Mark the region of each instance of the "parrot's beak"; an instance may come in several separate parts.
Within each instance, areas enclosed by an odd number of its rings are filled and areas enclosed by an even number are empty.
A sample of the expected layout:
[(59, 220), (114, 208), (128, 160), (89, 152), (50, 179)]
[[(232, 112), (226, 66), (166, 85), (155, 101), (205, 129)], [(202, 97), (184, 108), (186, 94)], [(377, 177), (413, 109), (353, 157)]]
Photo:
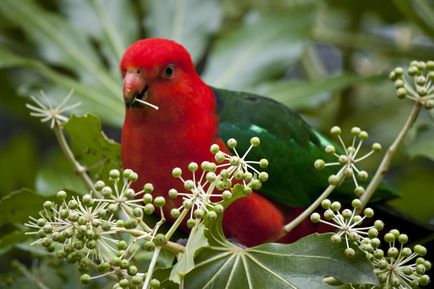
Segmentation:
[(137, 74), (133, 72), (127, 72), (125, 75), (123, 85), (123, 95), (124, 101), (127, 107), (133, 106), (138, 103), (137, 101), (143, 100), (147, 98), (147, 93), (148, 87), (146, 84), (144, 79)]

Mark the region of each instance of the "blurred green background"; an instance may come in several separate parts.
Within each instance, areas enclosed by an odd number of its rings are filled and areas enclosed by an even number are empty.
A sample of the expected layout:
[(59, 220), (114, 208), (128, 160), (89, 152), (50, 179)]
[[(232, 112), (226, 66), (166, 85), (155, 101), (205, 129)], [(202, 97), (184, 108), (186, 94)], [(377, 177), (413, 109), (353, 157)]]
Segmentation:
[[(400, 130), (411, 108), (410, 100), (398, 101), (393, 86), (386, 76), (396, 66), (405, 66), (412, 60), (434, 60), (434, 0), (351, 1), (341, 0), (310, 1), (306, 0), (135, 0), (131, 1), (109, 0), (19, 0), (0, 0), (0, 198), (23, 187), (35, 190), (38, 196), (51, 197), (60, 189), (79, 189), (83, 187), (58, 148), (54, 136), (48, 126), (31, 117), (25, 105), (31, 94), (40, 99), (40, 90), (44, 91), (54, 103), (58, 103), (73, 89), (72, 103), (79, 101), (83, 104), (74, 113), (81, 114), (91, 112), (101, 118), (105, 134), (119, 142), (123, 116), (122, 92), (118, 64), (124, 50), (129, 44), (143, 37), (160, 37), (174, 39), (186, 46), (191, 53), (198, 70), (207, 83), (219, 87), (246, 91), (269, 96), (300, 112), (311, 125), (325, 133), (336, 123), (346, 129), (357, 125), (370, 133), (370, 142), (379, 141), (387, 148)], [(409, 137), (393, 161), (387, 180), (399, 188), (402, 197), (388, 204), (406, 214), (409, 219), (431, 231), (434, 225), (434, 129), (432, 112), (423, 111)], [(17, 264), (9, 266), (14, 258), (26, 263), (31, 249), (38, 256), (43, 253), (26, 245), (17, 224), (11, 224), (4, 215), (0, 220), (0, 255), (2, 267), (0, 287), (45, 288), (31, 281), (35, 277), (50, 288), (78, 288), (78, 273), (66, 265), (65, 270), (50, 275), (53, 259), (34, 259), (32, 270)], [(368, 160), (365, 167), (373, 173), (381, 157)], [(424, 235), (426, 241), (432, 240), (432, 235)]]

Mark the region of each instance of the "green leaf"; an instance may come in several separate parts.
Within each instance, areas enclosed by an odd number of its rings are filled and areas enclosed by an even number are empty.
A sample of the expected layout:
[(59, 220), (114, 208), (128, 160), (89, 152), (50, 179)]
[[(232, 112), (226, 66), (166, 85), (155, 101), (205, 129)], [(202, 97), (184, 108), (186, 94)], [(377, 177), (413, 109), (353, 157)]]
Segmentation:
[(408, 152), (411, 157), (415, 157), (420, 156), (426, 157), (434, 161), (434, 124), (428, 124), (419, 127), (416, 135), (414, 140), (406, 146)]
[(171, 272), (170, 276), (170, 280), (179, 284), (180, 284), (182, 279), (184, 279), (185, 275), (193, 269), (195, 265), (194, 258), (199, 249), (208, 246), (208, 242), (205, 236), (205, 225), (199, 224), (192, 229), (190, 233), (188, 241), (184, 252), (181, 256)]
[(345, 74), (333, 77), (324, 80), (311, 82), (294, 80), (290, 81), (280, 81), (267, 83), (257, 87), (256, 93), (268, 96), (294, 109), (317, 108), (329, 101), (333, 94), (353, 84), (367, 82), (374, 83), (385, 78), (383, 75), (368, 76), (370, 77)]
[(207, 46), (207, 42), (211, 38), (212, 34), (218, 30), (220, 26), (222, 18), (221, 8), (217, 0), (153, 0), (144, 2), (149, 6), (148, 17), (145, 18), (145, 25), (149, 31), (151, 37), (157, 37), (171, 39), (183, 44), (191, 54), (194, 61), (198, 62), (203, 55)]
[(357, 255), (351, 259), (344, 256), (345, 244), (333, 244), (330, 240), (331, 234), (314, 234), (288, 245), (271, 243), (249, 248), (241, 248), (223, 241), (218, 237), (206, 248), (201, 251), (196, 260), (196, 265), (194, 270), (186, 276), (185, 284), (190, 288), (200, 288), (204, 289), (211, 288), (297, 288), (314, 289), (337, 288), (326, 284), (322, 280), (326, 277), (333, 277), (344, 283), (361, 284), (376, 284), (377, 280), (370, 265), (363, 252), (357, 249)]
[(47, 197), (41, 196), (32, 191), (28, 189), (21, 189), (21, 190), (13, 192), (7, 195), (0, 199), (0, 227), (6, 224), (11, 223), (23, 223), (27, 220), (29, 216), (34, 216), (40, 211), (42, 207), (42, 203), (47, 200)]
[(207, 83), (217, 87), (254, 92), (252, 85), (256, 85), (260, 81), (269, 80), (281, 74), (298, 59), (303, 49), (304, 43), (310, 32), (314, 10), (312, 5), (297, 6), (288, 13), (282, 14), (262, 14), (251, 15), (245, 25), (238, 29), (223, 35), (216, 42), (209, 55), (209, 60), (203, 75)]
[(106, 137), (102, 130), (101, 123), (98, 117), (91, 114), (88, 114), (84, 116), (79, 116), (73, 115), (64, 126), (65, 131), (68, 133), (71, 141), (71, 148), (77, 160), (83, 165), (87, 167), (94, 179), (108, 179), (109, 171), (114, 168), (118, 169), (121, 167), (120, 158), (120, 145), (114, 141)]

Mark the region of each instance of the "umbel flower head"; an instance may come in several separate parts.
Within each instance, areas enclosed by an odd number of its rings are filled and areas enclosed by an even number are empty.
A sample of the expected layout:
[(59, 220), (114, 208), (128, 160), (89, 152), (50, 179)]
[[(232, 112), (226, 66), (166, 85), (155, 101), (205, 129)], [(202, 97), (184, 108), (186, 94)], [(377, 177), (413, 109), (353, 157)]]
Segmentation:
[(408, 72), (406, 76), (404, 69), (400, 67), (396, 68), (390, 73), (389, 77), (394, 83), (397, 97), (402, 99), (406, 98), (419, 103), (419, 104), (427, 109), (432, 109), (434, 106), (434, 88), (433, 84), (434, 78), (434, 61), (429, 61), (425, 62), (421, 61), (412, 61), (406, 72)]
[(319, 170), (329, 166), (340, 166), (339, 172), (329, 177), (329, 183), (332, 185), (338, 185), (346, 178), (351, 178), (355, 186), (354, 193), (358, 196), (364, 193), (364, 188), (358, 184), (358, 180), (365, 181), (369, 178), (368, 173), (364, 170), (361, 169), (356, 165), (370, 156), (375, 152), (379, 152), (382, 148), (379, 143), (372, 144), (371, 151), (363, 155), (359, 156), (363, 142), (367, 140), (369, 134), (357, 127), (353, 127), (350, 132), (353, 136), (350, 146), (345, 144), (341, 136), (341, 128), (335, 125), (331, 130), (331, 134), (337, 138), (341, 146), (340, 148), (337, 148), (333, 145), (328, 145), (325, 149), (326, 153), (330, 154), (336, 157), (336, 161), (327, 163), (321, 159), (316, 160), (314, 164), (315, 168)]
[(268, 173), (259, 171), (253, 165), (257, 165), (261, 168), (266, 168), (268, 164), (267, 160), (263, 159), (259, 161), (250, 161), (246, 160), (247, 155), (253, 147), (259, 146), (260, 142), (259, 138), (255, 137), (250, 140), (251, 145), (243, 155), (240, 155), (236, 149), (237, 143), (235, 139), (229, 139), (227, 142), (228, 147), (236, 154), (232, 156), (222, 151), (219, 146), (215, 144), (211, 146), (210, 150), (215, 156), (215, 162), (211, 162), (205, 161), (200, 164), (200, 171), (198, 163), (193, 162), (188, 165), (188, 170), (191, 174), (191, 179), (184, 179), (182, 170), (178, 168), (173, 169), (172, 173), (173, 177), (180, 179), (184, 186), (185, 191), (179, 192), (174, 189), (169, 190), (169, 197), (174, 198), (180, 196), (184, 199), (181, 207), (170, 210), (172, 217), (177, 218), (183, 210), (190, 210), (190, 217), (186, 224), (190, 227), (194, 226), (198, 221), (204, 217), (213, 220), (217, 218), (217, 215), (222, 213), (224, 209), (223, 202), (232, 198), (232, 189), (237, 183), (242, 185), (244, 194), (249, 194), (254, 190), (259, 189), (268, 178)]
[(355, 245), (359, 247), (368, 247), (377, 248), (379, 244), (377, 237), (379, 233), (384, 227), (383, 222), (379, 220), (375, 221), (374, 225), (368, 226), (362, 225), (366, 218), (373, 218), (374, 212), (371, 208), (365, 208), (363, 212), (363, 216), (357, 214), (357, 209), (359, 209), (361, 205), (361, 201), (355, 198), (352, 202), (353, 210), (347, 209), (343, 209), (341, 213), (341, 205), (338, 201), (332, 202), (328, 199), (324, 199), (321, 204), (322, 208), (326, 210), (323, 215), (325, 219), (322, 219), (319, 213), (312, 213), (311, 218), (312, 222), (316, 223), (320, 222), (336, 228), (336, 233), (331, 238), (332, 242), (339, 243), (344, 239), (346, 246), (345, 254), (349, 257), (354, 256), (356, 252), (351, 245)]
[(364, 209), (362, 216), (357, 213), (357, 209), (361, 207), (361, 202), (357, 199), (352, 201), (353, 210), (347, 209), (341, 210), (341, 203), (324, 199), (321, 205), (325, 210), (323, 220), (318, 212), (311, 215), (311, 220), (315, 223), (321, 222), (336, 228), (336, 233), (331, 236), (331, 241), (337, 243), (345, 241), (346, 247), (344, 252), (346, 256), (352, 257), (357, 253), (352, 247), (356, 246), (363, 252), (364, 252), (374, 267), (374, 272), (377, 276), (379, 281), (379, 286), (363, 286), (360, 288), (379, 289), (409, 289), (427, 285), (430, 281), (429, 277), (426, 273), (431, 267), (431, 263), (423, 258), (427, 252), (426, 248), (420, 245), (416, 245), (411, 249), (404, 245), (409, 242), (406, 234), (401, 234), (398, 230), (394, 229), (384, 235), (384, 240), (389, 248), (385, 251), (378, 233), (385, 227), (381, 220), (377, 220), (370, 226), (362, 225), (363, 221), (368, 218), (372, 218), (374, 214), (373, 210), (369, 208)]
[(50, 127), (53, 129), (55, 125), (60, 125), (68, 120), (68, 118), (62, 114), (66, 112), (66, 111), (71, 110), (79, 106), (81, 103), (77, 103), (70, 105), (66, 105), (73, 92), (72, 90), (57, 107), (53, 107), (48, 98), (42, 90), (41, 95), (43, 98), (46, 104), (45, 104), (38, 100), (33, 96), (30, 98), (35, 102), (36, 106), (30, 104), (26, 104), (26, 107), (32, 111), (30, 115), (41, 119), (41, 122), (50, 122)]

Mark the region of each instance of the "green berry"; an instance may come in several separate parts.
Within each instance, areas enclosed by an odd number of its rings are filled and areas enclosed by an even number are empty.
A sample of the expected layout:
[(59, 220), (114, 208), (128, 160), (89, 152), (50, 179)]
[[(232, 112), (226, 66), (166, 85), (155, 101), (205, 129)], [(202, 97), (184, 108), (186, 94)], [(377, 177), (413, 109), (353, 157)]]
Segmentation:
[(344, 252), (346, 256), (350, 258), (355, 256), (355, 252), (356, 253), (354, 249), (350, 248), (346, 248)]
[(314, 165), (315, 169), (320, 170), (324, 169), (325, 168), (325, 164), (324, 160), (320, 159), (317, 159), (314, 163)]
[(193, 172), (197, 171), (198, 167), (198, 164), (195, 162), (191, 162), (190, 164), (189, 162), (188, 169), (189, 171)]
[(130, 283), (128, 279), (121, 279), (119, 282), (120, 287), (125, 288), (129, 287), (130, 284), (128, 283)]
[(144, 210), (145, 214), (146, 214), (150, 215), (154, 213), (155, 209), (154, 205), (149, 203), (150, 204), (146, 204), (143, 210)]
[(188, 210), (189, 209), (193, 206), (193, 204), (191, 200), (184, 200), (183, 203), (183, 207)]
[(387, 252), (387, 256), (390, 257), (397, 257), (399, 253), (399, 250), (395, 247), (390, 247)]
[(223, 190), (222, 196), (223, 200), (230, 200), (228, 199), (232, 198), (232, 194), (229, 190), (225, 190), (224, 192)]
[(379, 233), (377, 229), (373, 228), (372, 228), (368, 230), (368, 236), (369, 238), (373, 238), (377, 237)]
[(180, 210), (175, 208), (171, 210), (170, 214), (172, 218), (177, 219), (180, 215)]
[(102, 180), (98, 180), (95, 184), (95, 188), (97, 191), (101, 191), (102, 189), (105, 185), (105, 184)]
[(380, 143), (373, 143), (371, 147), (372, 150), (376, 152), (378, 152), (382, 150), (382, 147)]
[(153, 251), (155, 248), (155, 243), (151, 241), (146, 241), (144, 245), (144, 249), (147, 251)]
[(234, 138), (230, 138), (227, 142), (227, 146), (232, 149), (236, 147), (237, 146), (237, 142)]
[(224, 207), (220, 204), (216, 204), (214, 207), (214, 209), (217, 214), (222, 214), (224, 211)]
[(155, 279), (152, 279), (150, 282), (150, 286), (152, 289), (156, 289), (160, 288), (160, 284), (159, 280)]
[(225, 159), (225, 154), (223, 152), (220, 152), (216, 153), (214, 158), (216, 161), (216, 162), (220, 163), (224, 161)]
[(216, 220), (217, 218), (217, 213), (213, 211), (211, 211), (207, 213), (206, 218), (210, 220)]
[(333, 186), (337, 186), (339, 184), (340, 180), (338, 176), (334, 175), (330, 175), (328, 179), (329, 184)]
[(342, 240), (341, 236), (340, 236), (337, 234), (333, 234), (331, 237), (331, 241), (336, 244), (340, 243)]
[(262, 172), (258, 175), (258, 179), (263, 183), (267, 181), (268, 179), (268, 173), (264, 172)]
[(428, 284), (430, 281), (430, 277), (427, 275), (422, 275), (419, 280), (419, 284), (423, 286), (429, 285)]
[(178, 194), (178, 191), (177, 190), (172, 188), (172, 189), (169, 190), (168, 194), (169, 198), (173, 198), (171, 199), (177, 198)]
[(366, 217), (369, 218), (373, 217), (374, 216), (374, 212), (373, 209), (369, 208), (365, 208), (363, 212)]
[(187, 222), (187, 227), (189, 228), (193, 228), (196, 224), (196, 220), (194, 219), (188, 219)]
[(166, 201), (164, 197), (160, 196), (158, 197), (156, 197), (154, 201), (154, 205), (157, 207), (162, 207), (164, 206)]
[(384, 226), (384, 223), (380, 220), (376, 220), (374, 223), (374, 227), (379, 231), (383, 230)]
[(358, 127), (353, 127), (351, 130), (351, 134), (358, 136), (361, 132), (361, 129)]
[(316, 213), (313, 213), (311, 216), (311, 220), (313, 223), (317, 223), (319, 222), (321, 218), (320, 219), (320, 214)]
[(340, 135), (341, 133), (341, 128), (337, 126), (333, 126), (330, 131), (331, 135), (336, 136)]
[(154, 188), (153, 184), (149, 183), (145, 183), (143, 187), (143, 190), (145, 194), (151, 194), (153, 192)]
[(402, 244), (404, 244), (408, 242), (408, 236), (405, 234), (400, 234), (398, 238), (398, 242)]
[(368, 133), (365, 131), (361, 131), (359, 135), (357, 136), (362, 140), (366, 140), (368, 137)]
[(326, 145), (325, 152), (329, 154), (334, 154), (335, 152), (335, 147), (331, 145), (327, 145), (329, 146), (327, 146)]
[(390, 243), (394, 242), (396, 238), (394, 234), (390, 233), (386, 233), (388, 234), (385, 234), (384, 239), (386, 242)]
[(153, 200), (153, 196), (149, 193), (145, 193), (143, 196), (143, 202), (146, 204), (148, 204), (152, 202)]
[(158, 246), (163, 246), (167, 243), (167, 239), (164, 234), (160, 233), (161, 234), (157, 234), (154, 239), (154, 243)]
[(80, 277), (80, 279), (81, 283), (86, 284), (88, 284), (89, 283), (91, 279), (90, 275), (86, 274), (82, 274)]
[(205, 213), (202, 209), (196, 209), (195, 211), (194, 209), (193, 215), (194, 217), (199, 219), (203, 218), (203, 217)]
[(102, 188), (102, 193), (104, 197), (108, 197), (112, 195), (113, 193), (113, 192), (111, 188), (107, 186), (106, 186)]
[(427, 251), (427, 250), (424, 246), (420, 245), (415, 245), (413, 249), (414, 249), (414, 251), (417, 255), (422, 256), (422, 257), (426, 255)]
[(192, 190), (194, 187), (194, 182), (191, 180), (186, 180), (184, 184), (184, 188), (187, 190)]
[(133, 276), (135, 276), (137, 274), (138, 270), (136, 266), (132, 265), (128, 267), (127, 271), (128, 275)]
[(182, 171), (181, 169), (177, 167), (178, 168), (174, 168), (172, 171), (172, 176), (176, 178), (178, 178), (182, 175)]
[(43, 203), (43, 207), (48, 210), (51, 210), (53, 207), (53, 203), (50, 201), (46, 201)]
[(401, 99), (405, 98), (407, 94), (407, 90), (404, 88), (400, 88), (396, 90), (396, 96)]
[(322, 208), (325, 209), (329, 209), (331, 205), (331, 201), (328, 199), (324, 199), (321, 203)]
[(141, 208), (136, 207), (136, 208), (133, 209), (133, 216), (137, 218), (141, 218), (143, 216), (143, 212)]
[(360, 208), (361, 204), (361, 201), (358, 199), (354, 199), (352, 202), (352, 207), (358, 209), (356, 208)]
[(342, 214), (342, 215), (345, 219), (349, 219), (352, 215), (352, 211), (348, 209), (344, 209), (341, 214)]
[(64, 191), (59, 191), (56, 195), (57, 198), (61, 201), (65, 200), (67, 196), (67, 193)]
[(257, 137), (252, 137), (250, 140), (250, 144), (254, 147), (258, 147), (260, 144), (260, 139)]
[(138, 178), (138, 174), (134, 172), (132, 172), (128, 179), (130, 182), (135, 182)]
[(334, 213), (331, 209), (327, 209), (324, 213), (324, 217), (328, 220), (330, 220), (334, 217)]
[(330, 208), (334, 211), (339, 211), (341, 209), (341, 205), (340, 202), (335, 201), (331, 204)]
[(220, 150), (219, 145), (215, 144), (213, 144), (210, 148), (210, 152), (213, 154), (215, 154), (219, 152)]
[(268, 167), (269, 162), (268, 161), (267, 159), (261, 159), (259, 162), (259, 166), (263, 169), (266, 169), (264, 168)]
[(119, 179), (120, 175), (120, 174), (119, 170), (115, 169), (112, 169), (109, 173), (109, 177), (112, 179), (117, 179), (115, 180)]

